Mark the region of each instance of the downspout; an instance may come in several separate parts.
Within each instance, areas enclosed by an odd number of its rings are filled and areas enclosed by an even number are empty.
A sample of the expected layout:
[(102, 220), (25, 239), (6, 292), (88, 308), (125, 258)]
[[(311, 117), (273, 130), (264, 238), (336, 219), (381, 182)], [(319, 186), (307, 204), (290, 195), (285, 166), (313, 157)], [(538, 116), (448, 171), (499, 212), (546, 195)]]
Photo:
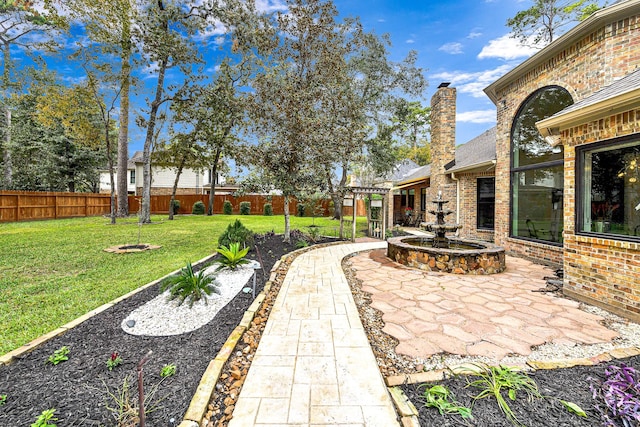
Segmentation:
[[(451, 172), (451, 179), (455, 181), (456, 183), (456, 224), (460, 224), (460, 184), (459, 180), (460, 179), (455, 176), (455, 172)], [(459, 235), (460, 229), (457, 229), (455, 234), (457, 238)]]

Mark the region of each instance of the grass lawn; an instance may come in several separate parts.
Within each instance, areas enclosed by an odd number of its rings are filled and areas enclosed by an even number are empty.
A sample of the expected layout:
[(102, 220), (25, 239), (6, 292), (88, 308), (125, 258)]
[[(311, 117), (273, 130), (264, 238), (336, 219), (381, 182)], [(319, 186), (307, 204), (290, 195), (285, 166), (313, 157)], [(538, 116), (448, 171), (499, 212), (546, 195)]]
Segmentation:
[[(0, 355), (10, 351), (76, 318), (93, 309), (170, 272), (212, 254), (217, 246), (218, 237), (232, 221), (239, 218), (245, 226), (258, 234), (273, 230), (278, 234), (284, 231), (284, 216), (217, 216), (176, 216), (173, 221), (168, 221), (166, 216), (152, 216), (152, 223), (140, 227), (140, 242), (161, 245), (162, 249), (130, 254), (113, 254), (102, 251), (109, 246), (138, 243), (138, 226), (136, 217), (120, 221), (115, 225), (109, 225), (108, 218), (98, 217), (0, 224), (0, 325)], [(315, 224), (323, 227), (322, 235), (335, 236), (339, 230), (339, 222), (324, 218), (315, 218)], [(304, 230), (314, 219), (291, 216), (291, 227)], [(358, 218), (358, 230), (366, 229), (366, 218)]]

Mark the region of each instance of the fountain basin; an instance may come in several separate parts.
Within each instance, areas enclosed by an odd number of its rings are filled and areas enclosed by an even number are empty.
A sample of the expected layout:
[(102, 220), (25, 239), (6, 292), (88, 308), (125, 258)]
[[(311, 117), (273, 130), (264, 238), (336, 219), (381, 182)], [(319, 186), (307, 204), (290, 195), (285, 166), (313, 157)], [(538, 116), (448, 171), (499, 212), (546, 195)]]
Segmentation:
[(420, 270), (459, 274), (483, 275), (500, 273), (506, 269), (505, 255), (504, 248), (490, 243), (481, 242), (458, 238), (449, 238), (449, 248), (433, 248), (433, 237), (393, 237), (388, 240), (387, 256), (396, 262)]

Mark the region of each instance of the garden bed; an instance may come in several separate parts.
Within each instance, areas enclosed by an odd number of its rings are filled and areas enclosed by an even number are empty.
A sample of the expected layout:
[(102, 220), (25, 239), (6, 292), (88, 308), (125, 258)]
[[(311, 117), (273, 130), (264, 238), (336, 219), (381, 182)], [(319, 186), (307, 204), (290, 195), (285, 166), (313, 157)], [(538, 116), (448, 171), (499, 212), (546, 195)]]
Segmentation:
[[(128, 377), (133, 396), (136, 385), (136, 365), (150, 351), (154, 352), (144, 367), (144, 384), (148, 394), (158, 384), (157, 390), (151, 400), (158, 404), (156, 410), (146, 416), (149, 425), (170, 425), (172, 418), (176, 425), (180, 423), (204, 371), (239, 322), (252, 301), (251, 294), (241, 292), (206, 325), (192, 332), (175, 336), (151, 337), (129, 335), (122, 330), (120, 323), (132, 310), (159, 295), (159, 284), (142, 291), (124, 300), (28, 353), (16, 358), (10, 365), (0, 366), (0, 395), (7, 395), (6, 401), (0, 408), (0, 426), (16, 426), (31, 425), (44, 410), (54, 408), (58, 426), (85, 426), (116, 425), (115, 413), (106, 407), (117, 407), (117, 403), (108, 395), (108, 391), (116, 396)], [(257, 293), (262, 289), (272, 266), (283, 255), (295, 249), (294, 245), (282, 243), (282, 237), (270, 234), (256, 240), (264, 272), (257, 273)], [(68, 360), (54, 366), (46, 361), (55, 351), (64, 346), (69, 348)], [(105, 363), (113, 352), (118, 352), (123, 363), (110, 371)], [(165, 364), (174, 364), (178, 367), (175, 375), (162, 379), (159, 373)], [(249, 258), (258, 259), (256, 250), (249, 252)], [(33, 314), (46, 316), (46, 306), (42, 312)]]

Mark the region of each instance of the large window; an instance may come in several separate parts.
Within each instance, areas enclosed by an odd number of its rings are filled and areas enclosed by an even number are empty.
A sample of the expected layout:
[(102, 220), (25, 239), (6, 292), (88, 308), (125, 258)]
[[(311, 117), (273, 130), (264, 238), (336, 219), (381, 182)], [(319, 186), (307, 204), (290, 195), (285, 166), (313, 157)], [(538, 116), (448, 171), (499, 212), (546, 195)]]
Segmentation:
[(582, 147), (577, 150), (578, 167), (582, 174), (578, 181), (578, 198), (579, 204), (577, 229), (582, 232), (626, 236), (640, 236), (640, 139), (625, 139), (619, 140), (614, 143), (600, 144)]
[(562, 240), (563, 218), (563, 146), (552, 146), (547, 143), (537, 130), (535, 123), (556, 113), (573, 103), (571, 96), (566, 90), (560, 87), (553, 86), (539, 89), (527, 99), (514, 119), (512, 130), (512, 157), (511, 180), (512, 193), (511, 216), (511, 236), (544, 241), (560, 244)]
[(136, 182), (136, 177), (135, 170), (131, 170), (130, 173), (130, 184), (135, 184)]
[(495, 177), (489, 177), (485, 178), (477, 178), (477, 229), (483, 229), (494, 230), (495, 197)]

